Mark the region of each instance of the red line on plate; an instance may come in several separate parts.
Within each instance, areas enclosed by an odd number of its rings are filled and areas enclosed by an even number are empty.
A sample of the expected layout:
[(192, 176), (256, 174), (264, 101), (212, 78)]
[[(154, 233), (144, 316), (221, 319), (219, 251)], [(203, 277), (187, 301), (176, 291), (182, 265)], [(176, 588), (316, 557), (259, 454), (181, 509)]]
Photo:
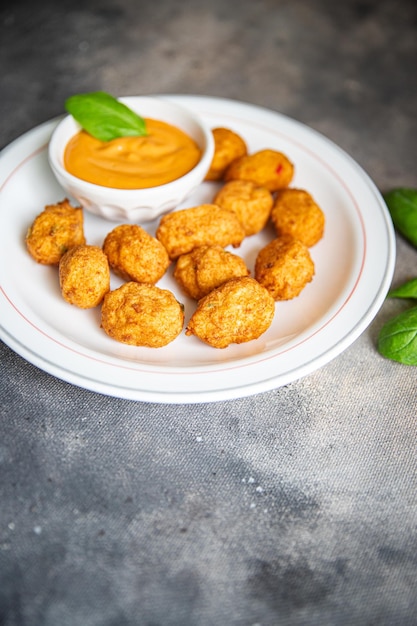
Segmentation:
[(3, 190), (15, 174), (29, 161), (44, 151), (48, 146), (48, 142), (37, 149), (32, 153), (24, 158), (9, 174), (2, 183), (0, 187), (0, 192)]

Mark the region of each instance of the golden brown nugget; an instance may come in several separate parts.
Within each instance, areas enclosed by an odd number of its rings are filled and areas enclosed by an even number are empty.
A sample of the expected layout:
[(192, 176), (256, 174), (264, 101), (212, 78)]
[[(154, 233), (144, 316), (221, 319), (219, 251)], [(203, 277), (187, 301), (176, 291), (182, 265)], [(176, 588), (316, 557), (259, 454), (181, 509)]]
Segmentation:
[(213, 204), (204, 204), (194, 207), (180, 210), (164, 215), (161, 219), (156, 232), (156, 237), (167, 249), (169, 257), (173, 260), (199, 246), (206, 245), (219, 245), (223, 247), (230, 245), (238, 248), (245, 236), (245, 231), (236, 214)]
[(132, 224), (123, 224), (116, 227), (107, 234), (103, 244), (103, 251), (107, 255), (110, 266), (115, 273), (125, 280), (154, 284), (164, 275), (170, 263), (168, 253), (163, 245), (140, 226)]
[(239, 158), (232, 162), (225, 172), (224, 179), (226, 183), (232, 180), (248, 180), (266, 188), (272, 192), (285, 188), (290, 184), (294, 174), (294, 166), (284, 153), (270, 149), (265, 149)]
[(282, 236), (272, 241), (259, 251), (255, 264), (255, 277), (269, 292), (275, 300), (288, 300), (298, 296), (307, 284), (312, 281), (315, 271), (314, 263), (310, 255), (308, 247), (303, 243), (288, 236)]
[(61, 258), (71, 247), (85, 243), (83, 219), (83, 212), (81, 207), (73, 207), (67, 199), (53, 205), (47, 205), (41, 213), (35, 218), (26, 235), (26, 245), (29, 252), (34, 259), (40, 264), (53, 265), (58, 265)]
[(257, 233), (264, 228), (268, 220), (274, 201), (271, 192), (265, 187), (260, 186), (251, 181), (237, 180), (233, 180), (225, 184), (218, 192), (215, 196), (213, 202), (224, 208), (235, 212), (244, 227), (246, 235), (249, 236)]
[(212, 130), (215, 148), (213, 158), (208, 172), (205, 178), (208, 181), (216, 181), (221, 180), (228, 166), (236, 159), (247, 154), (247, 146), (245, 141), (238, 133), (227, 128), (219, 127)]
[(198, 300), (206, 295), (215, 288), (232, 278), (249, 275), (249, 271), (243, 259), (236, 255), (225, 250), (220, 246), (203, 246), (196, 248), (191, 252), (183, 255), (178, 258), (174, 272), (174, 277), (187, 295), (192, 298)]
[(289, 188), (278, 191), (274, 203), (271, 213), (271, 220), (278, 236), (285, 235), (290, 235), (294, 238), (303, 242), (306, 246), (310, 247), (314, 245), (323, 237), (325, 224), (325, 217), (324, 213), (314, 200), (310, 193), (302, 189)]
[(97, 246), (83, 244), (72, 248), (64, 254), (59, 263), (59, 279), (62, 296), (69, 303), (83, 309), (92, 308), (100, 304), (106, 294), (110, 289), (110, 271), (108, 261), (106, 256), (101, 249)]
[(230, 280), (214, 290), (199, 301), (197, 308), (187, 325), (186, 335), (194, 335), (204, 342), (216, 348), (224, 348), (233, 343), (239, 344), (250, 341), (259, 337), (269, 328), (273, 320), (275, 312), (275, 301), (266, 289), (251, 277), (243, 277)]
[(101, 326), (107, 335), (120, 342), (131, 345), (156, 348), (164, 346), (173, 341), (181, 333), (184, 322), (184, 314), (182, 305), (177, 301), (172, 292), (153, 285), (148, 285), (131, 281), (124, 284), (117, 289), (108, 293), (104, 299), (101, 314)]

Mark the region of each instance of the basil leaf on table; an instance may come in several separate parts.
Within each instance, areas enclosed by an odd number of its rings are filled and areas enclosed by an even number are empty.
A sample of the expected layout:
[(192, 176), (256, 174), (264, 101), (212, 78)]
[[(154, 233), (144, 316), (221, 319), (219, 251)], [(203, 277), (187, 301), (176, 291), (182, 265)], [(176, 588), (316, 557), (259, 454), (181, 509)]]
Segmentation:
[(385, 193), (383, 196), (388, 208), (394, 225), (398, 232), (402, 234), (407, 239), (417, 248), (417, 190), (410, 188), (397, 188)]
[(404, 298), (417, 299), (417, 278), (413, 278), (396, 288), (389, 291), (387, 297), (392, 298)]
[(383, 326), (380, 332), (378, 340), (378, 349), (381, 355), (387, 358), (409, 365), (417, 365), (417, 307), (414, 307), (401, 313), (390, 320)]
[(102, 141), (109, 141), (118, 137), (131, 136), (141, 136), (146, 135), (146, 125), (145, 120), (124, 104), (106, 92), (100, 91), (90, 93), (74, 95), (68, 98), (65, 102), (65, 108), (81, 126), (85, 130), (94, 137)]

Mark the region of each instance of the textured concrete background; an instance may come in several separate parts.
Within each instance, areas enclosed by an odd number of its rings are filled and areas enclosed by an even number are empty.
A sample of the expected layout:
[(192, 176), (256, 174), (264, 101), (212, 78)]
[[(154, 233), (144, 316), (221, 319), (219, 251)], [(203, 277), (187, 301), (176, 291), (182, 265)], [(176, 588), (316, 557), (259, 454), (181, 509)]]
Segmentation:
[[(381, 324), (403, 305), (396, 301), (386, 302), (370, 328), (342, 355), (315, 373), (282, 388), (244, 399), (212, 404), (170, 406), (121, 400), (82, 390), (40, 371), (0, 343), (0, 626), (152, 626), (411, 625), (417, 623), (416, 370), (385, 360), (376, 353), (375, 342)], [(416, 186), (417, 10), (414, 0), (363, 0), (336, 3), (331, 0), (239, 0), (72, 1), (14, 2), (0, 9), (0, 143), (2, 147), (36, 125), (62, 113), (64, 98), (74, 93), (104, 88), (115, 95), (189, 93), (232, 98), (269, 107), (307, 124), (328, 136), (353, 156), (383, 190), (397, 186)], [(417, 274), (416, 251), (399, 237), (395, 283)]]

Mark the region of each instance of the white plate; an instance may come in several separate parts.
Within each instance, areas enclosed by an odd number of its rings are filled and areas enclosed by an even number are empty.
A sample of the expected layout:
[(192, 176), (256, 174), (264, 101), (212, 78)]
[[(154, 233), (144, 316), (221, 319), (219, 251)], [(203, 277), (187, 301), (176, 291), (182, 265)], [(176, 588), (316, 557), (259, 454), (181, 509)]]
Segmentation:
[[(276, 304), (276, 314), (271, 328), (258, 340), (220, 350), (207, 346), (194, 337), (186, 337), (184, 333), (166, 347), (155, 349), (126, 346), (107, 337), (99, 327), (100, 309), (84, 311), (67, 304), (60, 295), (57, 269), (36, 264), (26, 250), (24, 240), (27, 228), (44, 206), (63, 199), (64, 194), (54, 179), (47, 162), (47, 143), (58, 120), (50, 121), (25, 134), (3, 150), (0, 160), (0, 337), (14, 350), (33, 364), (62, 379), (84, 388), (123, 398), (166, 403), (207, 402), (241, 397), (279, 387), (316, 370), (346, 349), (370, 323), (382, 304), (392, 279), (395, 260), (395, 242), (392, 222), (383, 200), (375, 186), (355, 161), (328, 139), (298, 122), (266, 109), (230, 100), (193, 96), (166, 96), (198, 112), (212, 127), (223, 126), (234, 129), (246, 139), (250, 153), (266, 147), (283, 151), (295, 165), (295, 176), (291, 186), (307, 189), (321, 206), (326, 216), (325, 237), (310, 250), (317, 270), (314, 279), (295, 300)], [(243, 256), (252, 271), (257, 251), (274, 236), (268, 227), (263, 233), (247, 238), (236, 252)], [(105, 235), (115, 224), (85, 213), (85, 229), (88, 243), (100, 245)], [(214, 183), (204, 183), (180, 208), (211, 201), (218, 186)], [(185, 305), (187, 321), (195, 305), (178, 290), (170, 271), (157, 285), (173, 291)], [(144, 225), (154, 235), (157, 223)], [(121, 283), (113, 279), (114, 288)]]

